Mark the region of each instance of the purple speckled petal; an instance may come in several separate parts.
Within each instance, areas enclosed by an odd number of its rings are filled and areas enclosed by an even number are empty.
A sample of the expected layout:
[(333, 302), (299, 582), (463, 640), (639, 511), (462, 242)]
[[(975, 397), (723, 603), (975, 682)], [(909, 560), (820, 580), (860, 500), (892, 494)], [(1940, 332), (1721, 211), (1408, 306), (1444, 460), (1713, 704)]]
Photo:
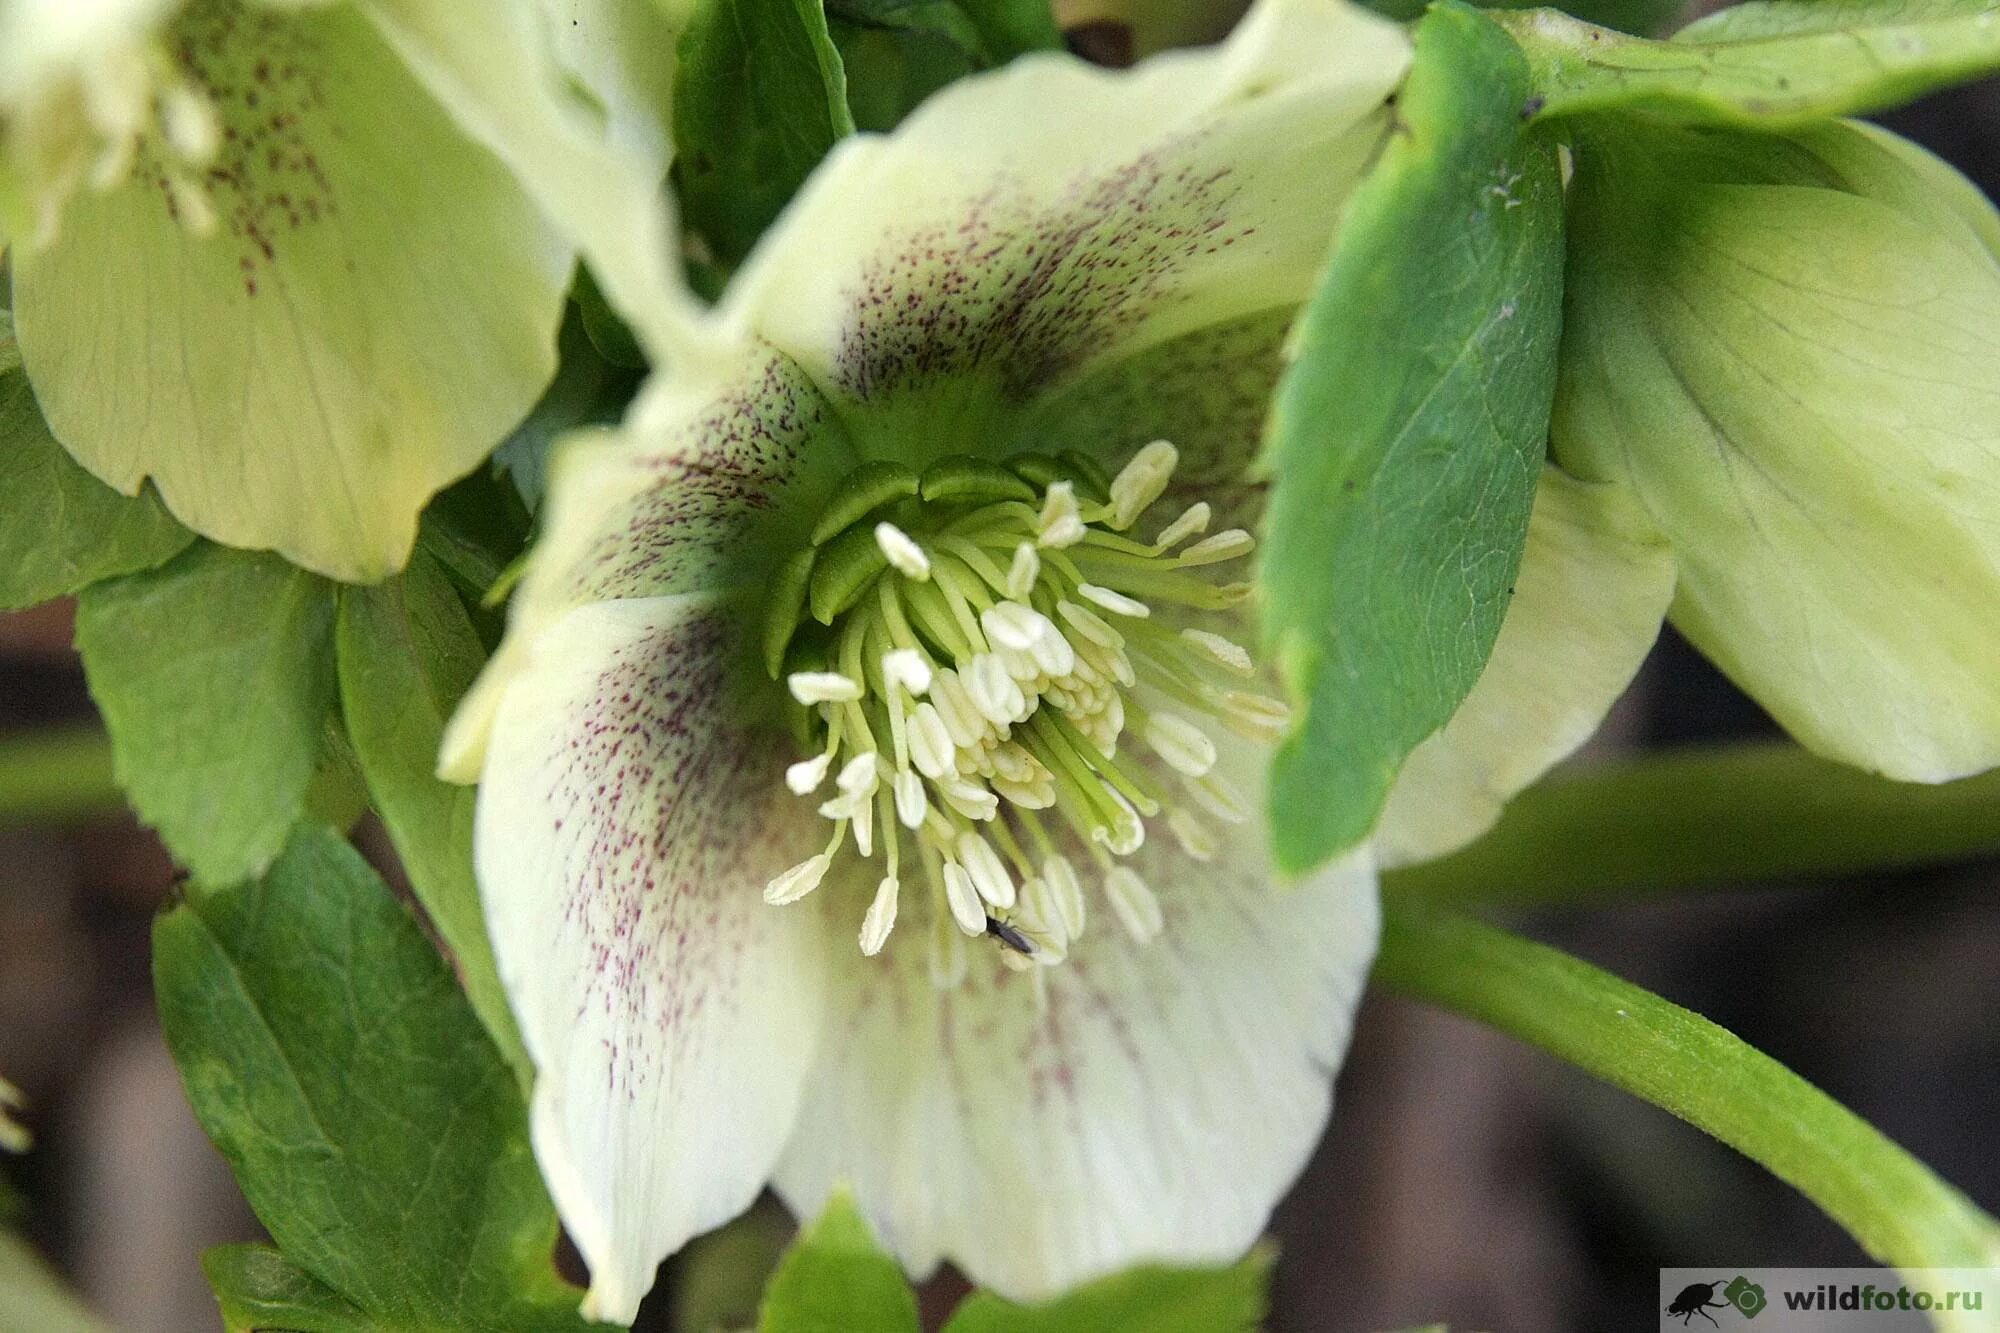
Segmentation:
[[(1158, 895), (1167, 927), (1150, 945), (1133, 944), (1095, 884), (1085, 885), (1091, 920), (1066, 962), (1046, 970), (1048, 1005), (1038, 1010), (1029, 978), (1002, 970), (991, 946), (974, 941), (971, 976), (958, 991), (938, 992), (927, 974), (923, 901), (911, 902), (889, 945), (877, 959), (840, 959), (824, 1048), (775, 1183), (793, 1208), (810, 1217), (840, 1182), (848, 1182), (872, 1225), (912, 1272), (923, 1275), (948, 1258), (973, 1280), (1016, 1299), (1035, 1299), (1144, 1259), (1191, 1262), (1233, 1260), (1253, 1242), (1317, 1142), (1331, 1109), (1331, 1083), (1377, 942), (1378, 908), (1371, 867), (1351, 860), (1292, 887), (1272, 883), (1260, 819), (1235, 828), (1213, 862), (1192, 863), (1161, 830), (1132, 860)], [(1260, 774), (1262, 755), (1233, 754), (1237, 773)]]
[(864, 454), (907, 457), (924, 449), (999, 450), (1014, 410), (1097, 366), (1123, 359), (1180, 334), (1299, 303), (1312, 286), (1347, 193), (1388, 129), (1384, 101), (1407, 67), (1408, 42), (1399, 26), (1330, 0), (1266, 0), (1222, 47), (1158, 59), (1132, 71), (1108, 72), (1059, 55), (1029, 57), (941, 92), (888, 137), (859, 136), (839, 146), (737, 278), (722, 317), (783, 347), (835, 397)]
[(816, 513), (813, 497), (839, 479), (855, 462), (845, 434), (817, 389), (792, 362), (766, 344), (718, 348), (712, 362), (654, 376), (619, 427), (566, 441), (553, 461), (543, 527), (527, 572), (511, 602), (508, 636), (458, 711), (446, 735), (440, 772), (454, 781), (475, 781), (494, 707), (518, 671), (525, 645), (573, 608), (600, 601), (673, 595), (756, 584), (776, 553), (803, 542)]
[(537, 1073), (531, 1108), (534, 1148), (563, 1221), (591, 1269), (590, 1312), (628, 1322), (663, 1256), (745, 1208), (758, 1193), (790, 1132), (815, 1042), (824, 984), (810, 916), (766, 907), (760, 892), (771, 875), (809, 854), (817, 829), (780, 780), (786, 757), (768, 734), (738, 724), (730, 707), (738, 619), (696, 596), (601, 602), (572, 611), (532, 641), (497, 711), (477, 809), (475, 859), (496, 959)]

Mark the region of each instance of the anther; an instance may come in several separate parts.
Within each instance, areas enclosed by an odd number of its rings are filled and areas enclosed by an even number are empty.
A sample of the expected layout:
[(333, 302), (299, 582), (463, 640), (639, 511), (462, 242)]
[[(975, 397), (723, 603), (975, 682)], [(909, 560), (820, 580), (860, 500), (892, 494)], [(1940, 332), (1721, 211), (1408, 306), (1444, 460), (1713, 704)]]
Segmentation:
[(1109, 527), (1121, 531), (1131, 527), (1139, 517), (1163, 492), (1177, 464), (1178, 455), (1171, 443), (1158, 439), (1140, 449), (1111, 482)]
[(837, 672), (792, 672), (787, 681), (789, 691), (800, 704), (810, 706), (821, 703), (859, 701), (863, 696), (863, 687), (857, 682)]
[(1115, 914), (1133, 940), (1143, 945), (1158, 936), (1164, 925), (1163, 913), (1156, 897), (1140, 876), (1128, 866), (1114, 865), (1106, 872), (1103, 887)]
[(932, 571), (930, 559), (915, 541), (892, 523), (884, 521), (876, 524), (874, 531), (877, 544), (893, 569), (907, 577), (920, 582), (929, 580)]
[(886, 943), (896, 921), (899, 895), (899, 883), (895, 876), (886, 876), (880, 882), (863, 920), (859, 938), (860, 948), (864, 955), (873, 956), (879, 953)]
[(823, 852), (807, 859), (771, 880), (763, 894), (765, 903), (776, 906), (788, 905), (801, 899), (818, 887), (830, 865), (830, 855)]
[(1086, 533), (1072, 482), (1057, 482), (1048, 488), (1038, 520), (1036, 546), (1047, 549), (1057, 549), (1072, 546), (1081, 541)]
[(987, 916), (977, 892), (963, 868), (955, 862), (945, 862), (943, 876), (946, 900), (953, 919), (964, 934), (975, 936), (985, 933)]

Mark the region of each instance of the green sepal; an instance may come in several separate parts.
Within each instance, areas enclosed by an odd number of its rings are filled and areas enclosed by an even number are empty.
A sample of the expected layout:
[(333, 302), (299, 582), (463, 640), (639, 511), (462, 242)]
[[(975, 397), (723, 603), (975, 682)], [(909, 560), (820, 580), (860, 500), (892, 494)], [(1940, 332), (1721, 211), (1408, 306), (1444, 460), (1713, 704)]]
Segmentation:
[(831, 625), (834, 619), (857, 602), (874, 578), (888, 567), (887, 558), (870, 527), (852, 527), (821, 547), (810, 576), (810, 606), (814, 617), (823, 625)]
[(799, 550), (783, 562), (773, 576), (766, 602), (762, 641), (763, 658), (768, 674), (775, 680), (782, 671), (786, 653), (804, 613), (807, 594), (818, 548), (810, 546)]
[(259, 1333), (263, 1330), (283, 1330), (287, 1333), (371, 1333), (377, 1326), (349, 1302), (286, 1259), (279, 1251), (265, 1244), (232, 1244), (210, 1248), (201, 1255), (201, 1266), (218, 1303), (226, 1333)]
[(1770, 131), (1887, 109), (1939, 88), (2000, 69), (2000, 6), (1992, 0), (1933, 0), (1892, 4), (1869, 0), (1754, 0), (1719, 11), (1662, 42), (1637, 38), (1547, 8), (1494, 16), (1519, 42), (1531, 66), (1534, 99), (1523, 108), (1546, 118), (1612, 111), (1643, 111), (1679, 122), (1747, 126)]
[(966, 455), (955, 455), (935, 461), (922, 474), (919, 493), (925, 502), (990, 502), (1010, 500), (1029, 502), (1037, 497), (1036, 490), (1014, 473), (994, 462)]
[(1349, 203), (1327, 271), (1292, 332), (1294, 355), (1275, 396), (1265, 449), (1273, 481), (1261, 571), (1266, 638), (1298, 713), (1272, 765), (1270, 812), (1275, 858), (1285, 871), (1300, 872), (1369, 836), (1407, 754), (1448, 720), (1481, 674), (1505, 613), (1542, 465), (1556, 372), (1563, 256), (1561, 184), (1554, 149), (1519, 122), (1529, 74), (1517, 46), (1482, 13), (1455, 3), (1436, 5), (1417, 26), (1415, 60), (1397, 106), (1399, 129)]
[(815, 547), (824, 544), (875, 510), (898, 500), (919, 495), (920, 479), (916, 472), (903, 464), (884, 460), (872, 460), (859, 465), (845, 476), (829, 498), (812, 532), (810, 540)]
[(1236, 1265), (1190, 1268), (1144, 1265), (1088, 1283), (1050, 1302), (1022, 1306), (982, 1290), (965, 1298), (944, 1326), (943, 1333), (1087, 1333), (1102, 1329), (1143, 1329), (1158, 1333), (1248, 1333), (1261, 1327), (1268, 1311), (1268, 1294), (1276, 1247), (1264, 1242)]
[(850, 1196), (839, 1192), (831, 1198), (818, 1219), (804, 1229), (779, 1264), (766, 1291), (758, 1319), (758, 1333), (916, 1333), (920, 1326), (915, 1296), (897, 1263), (879, 1248)]

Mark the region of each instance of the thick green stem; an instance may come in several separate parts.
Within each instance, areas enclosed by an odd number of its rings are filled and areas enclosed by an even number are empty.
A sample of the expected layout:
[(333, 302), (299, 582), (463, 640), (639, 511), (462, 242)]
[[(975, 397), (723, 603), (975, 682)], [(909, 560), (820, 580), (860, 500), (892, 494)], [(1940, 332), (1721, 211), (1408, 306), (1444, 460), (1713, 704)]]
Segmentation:
[(1783, 1066), (1708, 1020), (1554, 949), (1485, 925), (1457, 912), (1392, 896), (1386, 904), (1384, 938), (1375, 978), (1393, 989), (1491, 1025), (1671, 1112), (1753, 1159), (1805, 1194), (1879, 1261), (1900, 1268), (1993, 1266), (2000, 1263), (2000, 1226), (1934, 1173), (1862, 1120)]
[(1754, 880), (1899, 868), (2000, 850), (2000, 771), (1936, 787), (1892, 782), (1813, 756), (1785, 742), (1727, 748), (1691, 750), (1607, 764), (1556, 776), (1517, 797), (1494, 830), (1464, 851), (1429, 864), (1400, 868), (1385, 876), (1385, 889), (1437, 901), (1546, 902), (1736, 884)]
[(0, 825), (92, 817), (123, 809), (125, 800), (115, 780), (110, 741), (100, 728), (87, 726), (0, 737)]

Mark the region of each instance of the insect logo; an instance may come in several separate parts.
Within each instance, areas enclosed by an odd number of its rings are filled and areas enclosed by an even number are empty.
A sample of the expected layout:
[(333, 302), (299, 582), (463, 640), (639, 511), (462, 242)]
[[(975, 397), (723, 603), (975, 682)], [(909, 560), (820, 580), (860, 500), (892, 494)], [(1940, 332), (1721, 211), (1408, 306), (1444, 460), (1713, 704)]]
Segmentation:
[[(1707, 1313), (1711, 1309), (1736, 1309), (1746, 1318), (1754, 1318), (1768, 1303), (1762, 1286), (1739, 1274), (1725, 1286), (1722, 1281), (1689, 1284), (1680, 1291), (1666, 1308), (1668, 1316), (1680, 1316), (1684, 1325), (1688, 1325), (1694, 1315), (1698, 1314), (1719, 1328), (1713, 1316)], [(1719, 1287), (1724, 1287), (1720, 1301), (1713, 1300)]]

